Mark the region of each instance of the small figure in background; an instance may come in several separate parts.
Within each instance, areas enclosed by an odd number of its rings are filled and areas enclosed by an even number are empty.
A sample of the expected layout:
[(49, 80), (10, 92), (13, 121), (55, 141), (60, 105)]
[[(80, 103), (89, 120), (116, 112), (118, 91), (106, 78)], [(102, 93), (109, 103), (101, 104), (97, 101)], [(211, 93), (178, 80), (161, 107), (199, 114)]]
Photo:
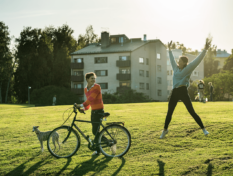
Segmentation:
[(56, 102), (56, 95), (54, 95), (53, 100), (53, 104), (51, 105), (55, 106)]
[(204, 95), (204, 86), (205, 88), (204, 81), (202, 80), (200, 80), (198, 86), (199, 98), (202, 103), (204, 101), (204, 97), (203, 99)]

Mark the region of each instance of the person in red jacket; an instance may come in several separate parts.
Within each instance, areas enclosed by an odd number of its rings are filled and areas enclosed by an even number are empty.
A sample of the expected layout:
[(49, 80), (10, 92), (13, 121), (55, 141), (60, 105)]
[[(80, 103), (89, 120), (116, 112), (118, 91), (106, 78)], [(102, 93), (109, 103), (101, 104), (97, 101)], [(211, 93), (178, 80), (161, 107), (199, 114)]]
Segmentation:
[[(79, 105), (75, 105), (79, 108), (83, 108), (84, 110), (88, 110), (91, 106), (92, 111), (91, 112), (91, 122), (100, 122), (100, 118), (103, 117), (99, 114), (102, 113), (104, 113), (104, 107), (102, 97), (101, 89), (100, 85), (95, 83), (96, 77), (95, 73), (91, 72), (85, 74), (85, 78), (87, 82), (87, 86), (84, 89), (84, 90), (86, 97), (86, 101), (83, 103)], [(92, 123), (92, 132), (95, 136), (97, 131), (98, 132), (97, 135), (99, 135), (99, 124), (95, 123)], [(100, 154), (100, 150), (99, 149), (92, 154), (92, 155), (96, 155)], [(114, 150), (115, 146), (114, 145), (110, 148), (113, 150)], [(97, 144), (97, 141), (93, 141), (96, 142)]]

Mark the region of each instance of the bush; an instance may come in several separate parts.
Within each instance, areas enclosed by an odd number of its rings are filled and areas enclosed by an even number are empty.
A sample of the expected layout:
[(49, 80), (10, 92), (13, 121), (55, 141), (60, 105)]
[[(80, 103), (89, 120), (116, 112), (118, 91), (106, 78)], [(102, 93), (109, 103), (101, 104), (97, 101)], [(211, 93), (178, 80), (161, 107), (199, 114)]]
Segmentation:
[(31, 95), (31, 103), (37, 105), (52, 105), (54, 95), (56, 95), (56, 105), (65, 105), (77, 103), (81, 103), (78, 96), (72, 92), (71, 91), (71, 90), (66, 88), (53, 86), (47, 86), (40, 89), (34, 89)]
[(102, 94), (104, 104), (123, 103), (133, 103), (146, 102), (150, 102), (152, 101), (143, 94), (144, 93), (139, 93), (134, 90), (131, 89), (131, 90), (126, 91), (122, 93), (117, 92), (112, 94), (106, 92)]

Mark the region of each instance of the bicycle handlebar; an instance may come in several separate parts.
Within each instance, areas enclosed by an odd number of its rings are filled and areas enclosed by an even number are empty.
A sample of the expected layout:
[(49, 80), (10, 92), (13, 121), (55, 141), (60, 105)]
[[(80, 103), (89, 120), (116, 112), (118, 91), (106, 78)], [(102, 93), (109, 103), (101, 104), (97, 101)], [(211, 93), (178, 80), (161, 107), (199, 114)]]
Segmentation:
[(75, 104), (74, 103), (73, 109), (75, 113), (77, 113), (76, 109), (78, 109), (79, 112), (82, 113), (86, 114), (84, 111), (80, 110), (80, 108), (77, 108)]

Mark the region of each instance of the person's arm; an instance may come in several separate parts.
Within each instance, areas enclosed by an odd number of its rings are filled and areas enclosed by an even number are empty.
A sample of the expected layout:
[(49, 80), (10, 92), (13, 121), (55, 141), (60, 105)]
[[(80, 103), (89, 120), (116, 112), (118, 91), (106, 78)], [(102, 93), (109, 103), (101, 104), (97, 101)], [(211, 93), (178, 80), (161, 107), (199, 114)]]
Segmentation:
[(89, 106), (91, 102), (96, 99), (97, 96), (100, 92), (101, 94), (101, 89), (99, 85), (95, 85), (90, 91), (91, 91), (91, 94), (83, 104), (83, 105), (85, 108), (85, 110), (88, 106), (88, 104)]
[(173, 71), (178, 68), (178, 67), (175, 61), (173, 54), (171, 50), (172, 40), (169, 44), (168, 42), (169, 56), (170, 62), (172, 66)]

